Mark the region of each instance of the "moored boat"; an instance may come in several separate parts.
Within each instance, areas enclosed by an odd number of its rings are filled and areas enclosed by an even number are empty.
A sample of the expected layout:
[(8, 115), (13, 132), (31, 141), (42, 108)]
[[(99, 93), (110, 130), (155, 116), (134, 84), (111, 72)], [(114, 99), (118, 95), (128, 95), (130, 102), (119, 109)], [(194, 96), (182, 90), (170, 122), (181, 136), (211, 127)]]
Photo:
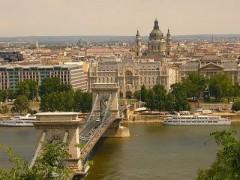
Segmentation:
[(227, 118), (223, 118), (220, 116), (212, 116), (194, 115), (173, 115), (175, 116), (171, 116), (164, 118), (163, 124), (168, 125), (231, 125), (231, 121)]
[(16, 116), (12, 118), (9, 119), (11, 120), (4, 120), (0, 121), (0, 126), (11, 127), (33, 127), (33, 121), (37, 120), (36, 119), (36, 116), (31, 116), (28, 114), (25, 116)]

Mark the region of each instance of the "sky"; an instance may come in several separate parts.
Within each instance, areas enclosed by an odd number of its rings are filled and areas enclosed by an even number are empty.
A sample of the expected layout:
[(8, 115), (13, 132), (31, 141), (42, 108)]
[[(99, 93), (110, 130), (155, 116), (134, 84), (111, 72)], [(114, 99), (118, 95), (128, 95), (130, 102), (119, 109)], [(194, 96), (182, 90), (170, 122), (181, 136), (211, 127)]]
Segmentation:
[(40, 36), (51, 35), (55, 36), (62, 35), (128, 35), (135, 35), (138, 28), (141, 35), (148, 35), (153, 27), (153, 21), (158, 18), (160, 29), (165, 33), (169, 27), (173, 35), (206, 34), (240, 34), (240, 0), (0, 0), (0, 37), (19, 36)]

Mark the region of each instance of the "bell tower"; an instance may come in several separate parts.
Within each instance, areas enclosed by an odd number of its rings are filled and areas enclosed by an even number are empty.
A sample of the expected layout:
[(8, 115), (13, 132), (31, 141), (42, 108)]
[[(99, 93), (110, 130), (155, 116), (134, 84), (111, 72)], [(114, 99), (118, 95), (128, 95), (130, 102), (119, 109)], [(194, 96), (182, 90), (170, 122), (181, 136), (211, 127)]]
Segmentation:
[(172, 49), (172, 39), (169, 28), (168, 30), (166, 40), (166, 55), (169, 56), (171, 55)]
[(139, 30), (137, 30), (136, 39), (136, 55), (137, 57), (141, 57), (142, 55), (141, 46), (142, 46), (141, 42), (141, 38), (140, 35)]

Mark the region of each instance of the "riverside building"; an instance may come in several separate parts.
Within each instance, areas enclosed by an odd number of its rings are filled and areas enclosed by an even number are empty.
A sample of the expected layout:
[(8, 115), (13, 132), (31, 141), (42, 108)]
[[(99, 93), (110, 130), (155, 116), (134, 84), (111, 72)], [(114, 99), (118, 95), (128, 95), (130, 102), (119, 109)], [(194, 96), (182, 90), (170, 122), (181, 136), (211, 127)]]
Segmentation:
[(49, 78), (56, 77), (60, 79), (62, 83), (71, 84), (74, 90), (79, 89), (85, 91), (87, 90), (87, 74), (83, 72), (82, 66), (80, 65), (76, 65), (72, 64), (70, 65), (62, 65), (46, 66), (38, 65), (22, 66), (18, 65), (14, 66), (12, 65), (0, 66), (0, 89), (3, 90), (12, 89), (14, 90), (19, 82), (26, 80), (31, 80), (36, 81), (40, 85), (42, 80), (46, 78)]
[(132, 98), (135, 91), (140, 90), (143, 84), (147, 88), (152, 88), (154, 85), (159, 84), (164, 86), (166, 90), (169, 90), (171, 85), (178, 82), (179, 78), (177, 69), (168, 65), (164, 60), (160, 61), (155, 61), (152, 59), (125, 59), (109, 58), (105, 58), (98, 61), (98, 63), (94, 63), (90, 64), (89, 71), (89, 89), (90, 91), (93, 83), (117, 83), (120, 89), (119, 94), (121, 98)]
[(218, 73), (222, 73), (227, 75), (232, 81), (233, 84), (240, 84), (240, 69), (239, 60), (237, 59), (232, 59), (226, 58), (219, 56), (203, 56), (202, 58), (192, 61), (186, 62), (186, 64), (181, 65), (180, 69), (181, 79), (182, 79), (186, 78), (189, 74), (194, 72), (198, 72), (209, 79)]

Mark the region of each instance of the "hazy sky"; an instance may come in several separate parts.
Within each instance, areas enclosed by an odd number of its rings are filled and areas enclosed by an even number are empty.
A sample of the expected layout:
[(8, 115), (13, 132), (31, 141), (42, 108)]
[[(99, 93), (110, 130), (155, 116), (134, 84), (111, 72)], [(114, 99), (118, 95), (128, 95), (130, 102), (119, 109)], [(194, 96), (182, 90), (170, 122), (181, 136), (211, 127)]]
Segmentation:
[(240, 0), (0, 0), (0, 36), (17, 36), (40, 35), (135, 35), (137, 27), (142, 35), (148, 35), (152, 29), (154, 19), (158, 18), (160, 28), (165, 34), (169, 26), (173, 34), (177, 35), (181, 34), (228, 33), (240, 33)]

